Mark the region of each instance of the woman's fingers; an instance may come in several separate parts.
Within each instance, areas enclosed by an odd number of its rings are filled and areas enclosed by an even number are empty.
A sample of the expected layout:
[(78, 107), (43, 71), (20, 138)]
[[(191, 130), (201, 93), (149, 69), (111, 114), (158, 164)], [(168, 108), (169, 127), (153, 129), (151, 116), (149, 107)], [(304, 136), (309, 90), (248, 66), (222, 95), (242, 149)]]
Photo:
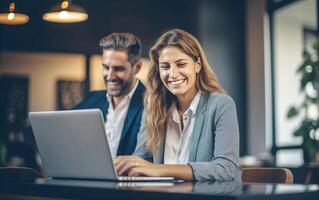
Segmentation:
[(119, 170), (121, 170), (126, 163), (126, 160), (124, 159), (118, 159), (115, 161), (114, 162), (115, 169), (118, 174)]
[(158, 168), (149, 166), (142, 166), (140, 167), (135, 167), (131, 169), (128, 173), (128, 176), (160, 176), (160, 172)]
[(118, 169), (122, 167), (128, 160), (132, 160), (129, 158), (132, 156), (121, 156), (113, 158), (113, 163), (116, 169)]
[(113, 160), (116, 171), (118, 175), (123, 175), (123, 174), (128, 172), (131, 169), (140, 165), (139, 163), (142, 163), (143, 160), (138, 157), (132, 156), (120, 156), (113, 159)]
[(150, 163), (138, 157), (134, 156), (120, 156), (113, 159), (113, 160), (116, 171), (118, 175), (128, 174), (128, 176), (139, 176), (144, 175), (144, 173), (143, 169), (147, 170), (147, 167), (150, 167)]
[(132, 156), (120, 156), (113, 158), (113, 162), (116, 167), (120, 162), (124, 160), (128, 160), (132, 158), (130, 157), (135, 158)]
[(134, 168), (133, 168), (129, 171), (128, 176), (146, 176), (141, 172), (143, 172), (143, 168), (141, 167), (136, 167)]
[(124, 166), (123, 164), (121, 168), (119, 168), (117, 172), (118, 172), (118, 175), (122, 175), (126, 172), (129, 172), (132, 168), (137, 167), (137, 163), (133, 161), (127, 161), (129, 162), (125, 162)]

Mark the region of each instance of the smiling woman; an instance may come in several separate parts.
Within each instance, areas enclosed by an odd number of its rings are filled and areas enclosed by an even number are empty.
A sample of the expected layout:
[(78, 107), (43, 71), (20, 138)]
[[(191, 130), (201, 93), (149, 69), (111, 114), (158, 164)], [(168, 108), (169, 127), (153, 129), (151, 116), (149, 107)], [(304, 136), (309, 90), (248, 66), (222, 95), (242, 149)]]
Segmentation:
[(153, 154), (153, 163), (131, 156), (118, 157), (114, 160), (118, 174), (127, 174), (131, 176), (172, 176), (179, 179), (190, 180), (240, 180), (241, 174), (239, 163), (239, 133), (235, 103), (232, 98), (225, 94), (209, 64), (202, 48), (196, 38), (181, 29), (173, 29), (163, 34), (157, 41), (150, 51), (151, 65), (147, 80), (147, 90), (145, 98), (146, 129), (147, 133), (146, 145)]
[[(161, 80), (167, 89), (178, 98), (180, 103), (187, 101), (187, 98), (193, 98), (197, 92), (195, 83), (196, 79), (196, 74), (200, 71), (201, 67), (201, 62), (199, 58), (193, 62), (193, 59), (186, 54), (182, 52), (179, 48), (173, 47), (165, 47), (162, 51), (159, 57), (159, 71)], [(187, 108), (187, 105), (184, 106)]]

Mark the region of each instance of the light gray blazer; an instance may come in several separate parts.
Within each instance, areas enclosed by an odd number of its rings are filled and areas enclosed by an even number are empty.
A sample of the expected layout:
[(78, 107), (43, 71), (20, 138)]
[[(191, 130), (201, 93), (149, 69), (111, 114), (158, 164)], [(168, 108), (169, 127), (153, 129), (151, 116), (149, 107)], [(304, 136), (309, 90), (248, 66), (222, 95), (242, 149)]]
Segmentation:
[[(239, 133), (236, 109), (233, 99), (228, 95), (217, 93), (212, 93), (206, 94), (202, 93), (200, 99), (197, 109), (195, 122), (191, 138), (191, 142), (189, 148), (189, 164), (192, 168), (193, 172), (193, 178), (196, 180), (211, 180), (215, 181), (236, 180), (240, 180), (241, 176), (241, 172), (239, 162)], [(153, 155), (153, 163), (163, 163), (164, 159), (164, 147), (165, 138), (164, 142), (161, 144), (159, 153)]]

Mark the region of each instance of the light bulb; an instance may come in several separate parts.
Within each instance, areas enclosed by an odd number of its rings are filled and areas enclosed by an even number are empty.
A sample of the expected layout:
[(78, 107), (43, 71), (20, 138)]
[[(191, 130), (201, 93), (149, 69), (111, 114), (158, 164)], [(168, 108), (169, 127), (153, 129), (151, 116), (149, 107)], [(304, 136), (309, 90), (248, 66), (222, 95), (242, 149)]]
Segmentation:
[(9, 13), (8, 16), (8, 20), (12, 21), (14, 19), (15, 15), (14, 13)]
[(59, 18), (62, 19), (67, 19), (68, 17), (68, 11), (61, 11), (59, 14)]

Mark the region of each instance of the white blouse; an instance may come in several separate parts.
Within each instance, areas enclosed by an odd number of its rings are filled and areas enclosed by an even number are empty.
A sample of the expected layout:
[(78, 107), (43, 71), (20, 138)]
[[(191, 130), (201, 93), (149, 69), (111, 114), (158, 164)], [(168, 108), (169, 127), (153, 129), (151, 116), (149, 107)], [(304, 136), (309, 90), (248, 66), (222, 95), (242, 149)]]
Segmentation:
[(164, 164), (187, 164), (189, 155), (189, 148), (190, 140), (192, 133), (195, 121), (197, 108), (200, 98), (200, 92), (198, 92), (192, 101), (189, 108), (187, 110), (183, 115), (183, 123), (184, 127), (182, 131), (180, 120), (181, 121), (175, 104), (173, 104), (169, 110), (171, 114), (168, 120), (166, 132), (165, 144), (164, 155)]

